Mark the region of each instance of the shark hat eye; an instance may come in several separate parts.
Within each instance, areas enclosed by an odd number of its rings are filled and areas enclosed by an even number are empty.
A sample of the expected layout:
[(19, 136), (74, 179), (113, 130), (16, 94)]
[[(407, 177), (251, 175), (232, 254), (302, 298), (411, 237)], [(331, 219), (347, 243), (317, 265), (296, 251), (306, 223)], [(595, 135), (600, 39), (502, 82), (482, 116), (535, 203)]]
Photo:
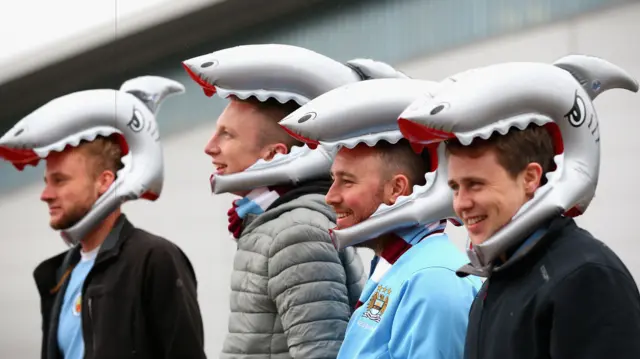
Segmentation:
[(586, 110), (584, 102), (576, 93), (574, 103), (570, 111), (564, 116), (573, 127), (579, 127), (585, 122), (586, 116)]
[(134, 108), (133, 113), (131, 120), (127, 123), (127, 126), (134, 132), (139, 132), (143, 129), (144, 125), (144, 118), (140, 111)]
[(449, 104), (447, 103), (442, 103), (438, 105), (431, 110), (430, 115), (435, 115), (441, 112), (445, 109), (449, 107)]
[(200, 67), (202, 68), (206, 68), (217, 65), (218, 62), (215, 60), (213, 61), (209, 61), (202, 63)]
[(299, 118), (297, 122), (299, 123), (303, 123), (313, 119), (316, 117), (316, 113), (314, 112), (310, 112)]
[(20, 135), (24, 132), (24, 128), (21, 128), (14, 133), (14, 137), (18, 137)]

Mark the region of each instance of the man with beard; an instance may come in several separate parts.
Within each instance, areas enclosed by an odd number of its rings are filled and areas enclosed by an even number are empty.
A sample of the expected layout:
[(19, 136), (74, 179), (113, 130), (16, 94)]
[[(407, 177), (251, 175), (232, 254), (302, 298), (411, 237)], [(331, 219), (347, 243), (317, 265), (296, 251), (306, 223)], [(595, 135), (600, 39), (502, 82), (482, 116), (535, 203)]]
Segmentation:
[[(349, 326), (338, 358), (378, 358), (366, 354), (380, 343), (382, 334), (388, 340), (387, 351), (395, 357), (412, 358), (461, 358), (469, 308), (480, 286), (480, 281), (475, 278), (458, 279), (454, 271), (466, 258), (450, 241), (444, 233), (446, 221), (442, 220), (425, 225), (391, 232), (354, 246), (371, 248), (380, 259), (363, 292), (358, 310), (354, 314)], [(383, 204), (391, 206), (402, 196), (410, 195), (414, 186), (425, 186), (425, 174), (430, 167), (429, 157), (416, 154), (406, 140), (402, 139), (396, 144), (380, 141), (373, 148), (361, 143), (352, 149), (342, 148), (337, 154), (332, 167), (333, 184), (326, 196), (327, 203), (332, 206), (337, 215), (337, 229), (349, 228), (364, 222)], [(395, 297), (393, 291), (402, 292)], [(385, 314), (392, 322), (385, 321)]]
[[(462, 359), (469, 307), (480, 287), (478, 278), (457, 278), (455, 270), (465, 263), (465, 256), (444, 234), (447, 218), (453, 217), (453, 209), (446, 196), (445, 168), (439, 168), (440, 155), (436, 149), (413, 147), (400, 135), (397, 125), (397, 115), (416, 98), (439, 87), (438, 83), (420, 80), (388, 79), (375, 79), (334, 89), (316, 98), (280, 122), (293, 138), (338, 150), (331, 168), (333, 182), (324, 200), (336, 211), (337, 227), (331, 230), (333, 241), (337, 248), (366, 247), (374, 251), (379, 260), (361, 294), (355, 311), (350, 319), (338, 359), (417, 358)], [(306, 120), (312, 112), (314, 118)]]
[[(161, 85), (158, 92), (142, 93), (145, 97), (138, 100), (139, 92), (92, 90), (71, 94), (50, 102), (16, 125), (32, 132), (46, 126), (42, 120), (61, 124), (50, 129), (49, 138), (60, 134), (67, 145), (61, 150), (51, 150), (45, 157), (44, 188), (40, 196), (49, 208), (51, 228), (61, 231), (65, 240), (72, 248), (40, 263), (33, 273), (40, 296), (43, 334), (41, 359), (120, 358), (205, 358), (202, 320), (197, 299), (197, 284), (194, 271), (188, 257), (172, 242), (133, 226), (119, 208), (122, 202), (136, 198), (135, 194), (122, 197), (131, 188), (155, 189), (156, 199), (162, 182), (161, 147), (153, 138), (147, 148), (140, 148), (142, 133), (134, 126), (131, 113), (124, 110), (128, 100), (132, 104), (133, 118), (146, 128), (155, 127), (154, 111), (159, 101), (177, 86), (174, 82), (160, 78), (141, 78), (127, 84), (142, 87)], [(100, 117), (107, 123), (123, 123), (133, 128), (130, 134), (97, 135), (94, 139), (75, 142), (74, 138), (82, 137), (99, 126)], [(7, 145), (25, 131), (15, 131), (4, 136), (0, 145), (0, 155), (11, 161), (11, 153), (19, 153), (16, 145), (7, 152)], [(115, 95), (119, 96), (118, 111), (113, 113)], [(122, 159), (125, 150), (131, 156), (126, 164)], [(146, 183), (142, 174), (155, 173)], [(63, 119), (54, 118), (60, 113), (70, 113)], [(144, 101), (152, 97), (156, 103), (149, 105)], [(103, 212), (105, 203), (114, 204)], [(52, 146), (48, 143), (38, 143), (40, 147)], [(92, 105), (84, 102), (96, 99)], [(141, 155), (140, 162), (132, 160)]]

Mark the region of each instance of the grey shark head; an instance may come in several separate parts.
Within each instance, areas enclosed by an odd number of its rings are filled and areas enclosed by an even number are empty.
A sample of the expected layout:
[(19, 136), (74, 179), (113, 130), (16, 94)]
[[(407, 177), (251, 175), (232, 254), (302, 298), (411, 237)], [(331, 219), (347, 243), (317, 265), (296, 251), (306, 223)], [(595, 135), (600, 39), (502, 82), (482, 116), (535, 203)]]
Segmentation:
[[(279, 44), (256, 44), (231, 47), (189, 59), (182, 64), (187, 73), (203, 90), (206, 96), (218, 95), (225, 98), (231, 95), (241, 99), (252, 97), (262, 101), (273, 98), (282, 103), (293, 101), (300, 106), (325, 92), (346, 84), (382, 77), (403, 78), (407, 76), (385, 63), (368, 59), (355, 59), (342, 63), (303, 47)], [(310, 150), (316, 146), (312, 145), (293, 149), (290, 154), (276, 156), (273, 160), (266, 162), (261, 160), (243, 172), (223, 175), (215, 174), (211, 176), (210, 180), (213, 193), (237, 192), (264, 186), (296, 183), (328, 174), (331, 162), (331, 154), (327, 152), (320, 154)]]
[[(417, 98), (430, 95), (441, 85), (436, 82), (408, 79), (375, 79), (367, 81), (345, 85), (325, 93), (307, 103), (282, 120), (280, 124), (286, 131), (299, 140), (336, 152), (341, 148), (353, 148), (363, 143), (369, 146), (375, 146), (380, 140), (395, 144), (403, 137), (398, 128), (397, 119), (401, 112)], [(430, 153), (432, 168), (425, 174), (426, 182), (425, 186), (414, 186), (412, 193), (408, 196), (401, 196), (392, 206), (382, 204), (371, 217), (351, 227), (342, 229), (333, 229), (331, 233), (334, 244), (339, 250), (380, 236), (384, 234), (418, 225), (424, 225), (444, 219), (452, 219), (453, 223), (458, 223), (452, 207), (452, 196), (447, 184), (446, 166), (441, 165), (444, 154), (444, 146), (437, 144), (426, 149)], [(419, 152), (425, 150), (420, 144), (413, 149)]]
[(431, 97), (424, 97), (415, 101), (398, 118), (401, 133), (412, 142), (421, 144), (438, 143), (455, 137), (464, 145), (468, 145), (477, 137), (487, 139), (495, 133), (505, 134), (513, 127), (523, 129), (532, 123), (549, 129), (555, 140), (556, 170), (547, 174), (548, 182), (537, 190), (533, 198), (522, 207), (508, 224), (483, 243), (472, 247), (469, 253), (474, 274), (487, 276), (493, 269), (492, 263), (496, 256), (525, 239), (524, 237), (552, 216), (562, 214), (577, 216), (586, 210), (594, 196), (599, 174), (600, 156), (600, 140), (599, 123), (592, 101), (602, 92), (615, 88), (638, 92), (638, 82), (621, 68), (602, 59), (583, 55), (570, 55), (557, 60), (554, 64), (534, 63), (503, 63), (475, 69), (449, 82)]
[(63, 238), (70, 245), (78, 243), (91, 230), (123, 202), (140, 198), (154, 201), (160, 196), (163, 185), (163, 157), (155, 115), (161, 102), (169, 95), (184, 92), (184, 88), (180, 83), (166, 78), (151, 76), (144, 76), (129, 80), (123, 84), (120, 90), (104, 89), (95, 89), (76, 92), (59, 97), (45, 104), (22, 119), (0, 138), (0, 158), (9, 161), (19, 170), (23, 170), (26, 165), (36, 165), (53, 151), (60, 152), (69, 146), (74, 147), (79, 145), (82, 140), (91, 141), (98, 136), (107, 137), (113, 135), (120, 136), (123, 152), (123, 167), (117, 174), (117, 179), (111, 186), (96, 202), (83, 219), (73, 226), (60, 232)]

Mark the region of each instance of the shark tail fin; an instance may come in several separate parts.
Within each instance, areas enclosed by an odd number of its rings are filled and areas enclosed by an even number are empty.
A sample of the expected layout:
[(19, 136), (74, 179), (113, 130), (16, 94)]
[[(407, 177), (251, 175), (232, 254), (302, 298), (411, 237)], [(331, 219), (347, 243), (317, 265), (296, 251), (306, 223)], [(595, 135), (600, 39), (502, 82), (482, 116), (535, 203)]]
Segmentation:
[(620, 67), (606, 60), (593, 56), (577, 54), (565, 56), (555, 61), (553, 65), (558, 67), (567, 71), (579, 82), (590, 97), (592, 101), (603, 92), (614, 88), (625, 89), (634, 92), (638, 92), (639, 88), (638, 81), (626, 71)]
[(143, 102), (149, 109), (153, 113), (157, 113), (157, 111), (162, 102), (170, 95), (184, 93), (186, 88), (180, 83), (174, 80), (168, 78), (157, 76), (142, 76), (128, 80), (121, 85), (120, 90), (132, 94)]
[(388, 64), (384, 62), (363, 58), (356, 58), (346, 62), (346, 65), (356, 72), (363, 80), (372, 79), (390, 78), (409, 79), (410, 77)]

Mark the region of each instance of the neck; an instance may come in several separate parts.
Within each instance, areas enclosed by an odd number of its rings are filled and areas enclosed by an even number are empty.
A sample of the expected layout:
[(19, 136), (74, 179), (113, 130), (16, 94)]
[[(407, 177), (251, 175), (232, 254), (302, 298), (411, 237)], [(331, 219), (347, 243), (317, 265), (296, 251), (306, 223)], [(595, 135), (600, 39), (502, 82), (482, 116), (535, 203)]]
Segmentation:
[(102, 244), (109, 234), (114, 226), (116, 221), (121, 214), (121, 210), (118, 208), (113, 212), (85, 237), (81, 242), (82, 252), (88, 252), (96, 248)]
[(385, 248), (388, 243), (392, 240), (392, 236), (388, 234), (386, 234), (381, 236), (370, 241), (366, 242), (366, 247), (367, 247), (373, 250), (376, 256), (381, 256), (381, 255)]

